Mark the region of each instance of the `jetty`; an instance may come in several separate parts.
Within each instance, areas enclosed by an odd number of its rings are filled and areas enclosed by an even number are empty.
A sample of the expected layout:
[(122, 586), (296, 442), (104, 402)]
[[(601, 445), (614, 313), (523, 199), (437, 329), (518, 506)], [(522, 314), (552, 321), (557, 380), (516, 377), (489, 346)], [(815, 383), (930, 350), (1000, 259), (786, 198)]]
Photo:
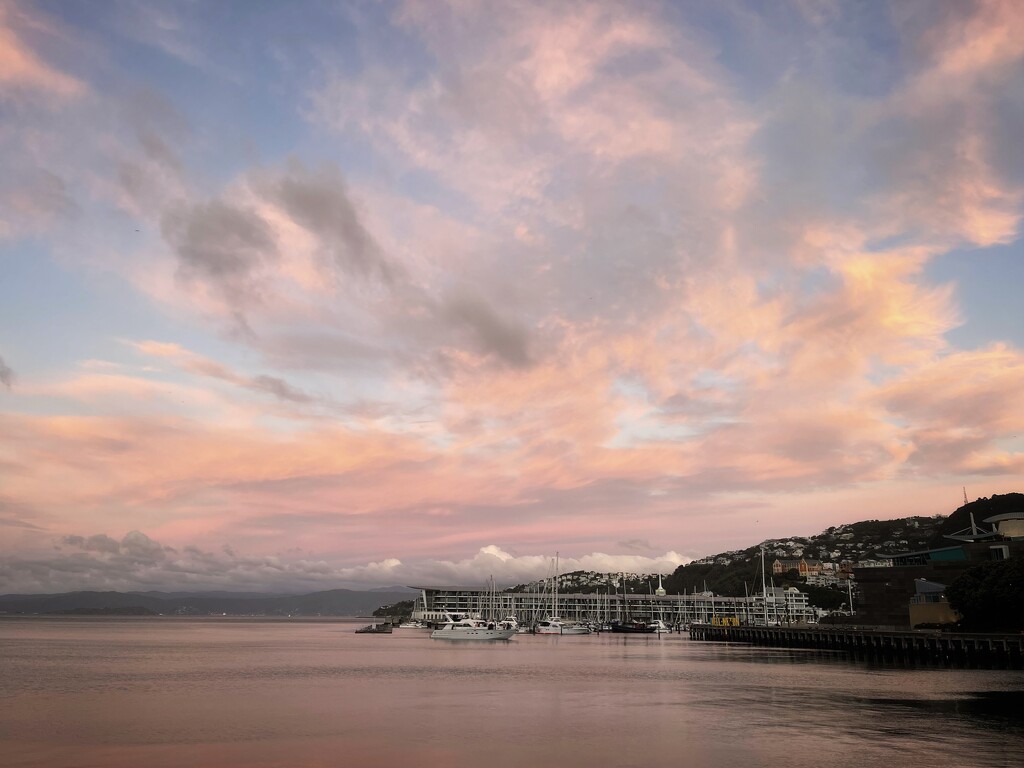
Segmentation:
[(767, 647), (811, 649), (845, 653), (853, 658), (963, 668), (994, 669), (1024, 669), (1024, 634), (989, 634), (957, 633), (923, 630), (888, 630), (880, 628), (753, 626), (714, 626), (706, 624), (691, 624), (689, 634), (690, 640), (741, 643)]
[(389, 617), (384, 623), (371, 624), (355, 630), (355, 634), (389, 634), (393, 633), (393, 622)]

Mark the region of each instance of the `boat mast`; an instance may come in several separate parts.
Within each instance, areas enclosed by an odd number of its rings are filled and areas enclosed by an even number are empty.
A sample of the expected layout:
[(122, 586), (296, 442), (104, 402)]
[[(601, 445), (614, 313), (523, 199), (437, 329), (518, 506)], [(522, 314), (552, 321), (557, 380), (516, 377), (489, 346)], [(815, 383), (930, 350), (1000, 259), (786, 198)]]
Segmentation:
[(631, 619), (626, 591), (625, 574), (621, 573), (622, 586), (623, 590), (623, 602), (624, 622), (629, 623)]
[(761, 547), (761, 559), (762, 581), (764, 608), (764, 616), (765, 626), (768, 627), (768, 613), (767, 590), (765, 576), (765, 550), (763, 544)]
[(558, 592), (559, 554), (556, 550), (556, 553), (554, 575), (554, 609), (553, 618), (559, 616), (558, 609)]

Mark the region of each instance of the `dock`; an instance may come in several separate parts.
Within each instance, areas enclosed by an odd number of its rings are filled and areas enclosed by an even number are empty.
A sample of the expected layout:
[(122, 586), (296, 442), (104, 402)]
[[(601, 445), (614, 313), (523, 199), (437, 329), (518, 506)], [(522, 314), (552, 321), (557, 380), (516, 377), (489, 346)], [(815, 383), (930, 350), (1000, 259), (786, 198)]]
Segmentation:
[(690, 640), (741, 643), (767, 647), (811, 649), (844, 653), (854, 658), (960, 668), (995, 669), (1024, 669), (1024, 634), (975, 634), (917, 630), (887, 630), (876, 628), (833, 627), (719, 626), (692, 624), (689, 630)]

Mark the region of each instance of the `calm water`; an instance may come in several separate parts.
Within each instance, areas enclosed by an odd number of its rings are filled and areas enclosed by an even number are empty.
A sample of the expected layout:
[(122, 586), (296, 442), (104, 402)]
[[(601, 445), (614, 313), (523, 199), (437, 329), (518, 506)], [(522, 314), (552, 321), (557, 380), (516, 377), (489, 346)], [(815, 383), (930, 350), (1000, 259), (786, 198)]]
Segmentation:
[(1024, 673), (875, 667), (816, 654), (697, 643), (680, 636), (519, 637), (506, 644), (445, 644), (418, 630), (401, 630), (390, 636), (355, 635), (352, 623), (165, 619), (0, 619), (0, 763), (4, 766), (465, 766), (476, 760), (490, 766), (768, 767), (1019, 766), (1024, 762)]

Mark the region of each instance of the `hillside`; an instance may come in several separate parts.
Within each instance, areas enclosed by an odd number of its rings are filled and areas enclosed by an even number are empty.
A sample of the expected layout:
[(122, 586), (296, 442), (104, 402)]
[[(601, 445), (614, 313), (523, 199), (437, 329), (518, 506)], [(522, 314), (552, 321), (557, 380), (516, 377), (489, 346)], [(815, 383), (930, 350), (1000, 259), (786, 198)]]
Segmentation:
[(1024, 511), (1024, 493), (1009, 493), (1001, 495), (996, 494), (988, 498), (983, 497), (962, 506), (945, 519), (939, 529), (940, 538), (970, 528), (972, 513), (977, 524), (984, 527), (983, 521), (989, 517), (1000, 514)]
[(0, 614), (46, 614), (140, 608), (164, 615), (225, 615), (268, 616), (346, 616), (367, 615), (383, 604), (396, 602), (408, 598), (409, 592), (367, 592), (339, 589), (299, 595), (243, 596), (220, 593), (195, 593), (178, 596), (166, 593), (132, 593), (87, 591), (48, 595), (0, 595)]
[[(816, 536), (770, 539), (750, 547), (709, 556), (680, 567), (672, 574), (663, 576), (663, 587), (670, 593), (712, 590), (718, 594), (740, 596), (744, 594), (744, 582), (760, 584), (760, 548), (765, 547), (767, 569), (770, 576), (772, 563), (777, 559), (784, 560), (811, 559), (838, 565), (844, 561), (865, 565), (878, 564), (881, 556), (942, 545), (941, 530), (946, 518), (938, 514), (933, 517), (910, 517), (891, 520), (871, 520), (830, 527)], [(589, 571), (578, 571), (559, 575), (560, 591), (587, 593), (622, 587), (619, 574), (608, 574)], [(626, 589), (635, 592), (651, 592), (657, 585), (658, 574), (631, 574), (625, 574)], [(543, 587), (542, 580), (512, 587), (509, 591), (540, 591)]]
[[(940, 528), (945, 519), (941, 516), (900, 518), (893, 520), (871, 520), (830, 527), (816, 536), (767, 540), (757, 545), (704, 558), (679, 568), (665, 580), (665, 589), (671, 593), (710, 590), (725, 596), (740, 596), (761, 588), (761, 547), (765, 552), (765, 567), (768, 581), (773, 578), (772, 567), (775, 560), (816, 560), (837, 570), (844, 565), (851, 567), (862, 567), (883, 564), (882, 556), (937, 546), (941, 540)], [(788, 575), (774, 577), (776, 586), (795, 585), (811, 594), (812, 601), (822, 607), (837, 607), (843, 599), (844, 588), (831, 589), (806, 585), (802, 580)]]

